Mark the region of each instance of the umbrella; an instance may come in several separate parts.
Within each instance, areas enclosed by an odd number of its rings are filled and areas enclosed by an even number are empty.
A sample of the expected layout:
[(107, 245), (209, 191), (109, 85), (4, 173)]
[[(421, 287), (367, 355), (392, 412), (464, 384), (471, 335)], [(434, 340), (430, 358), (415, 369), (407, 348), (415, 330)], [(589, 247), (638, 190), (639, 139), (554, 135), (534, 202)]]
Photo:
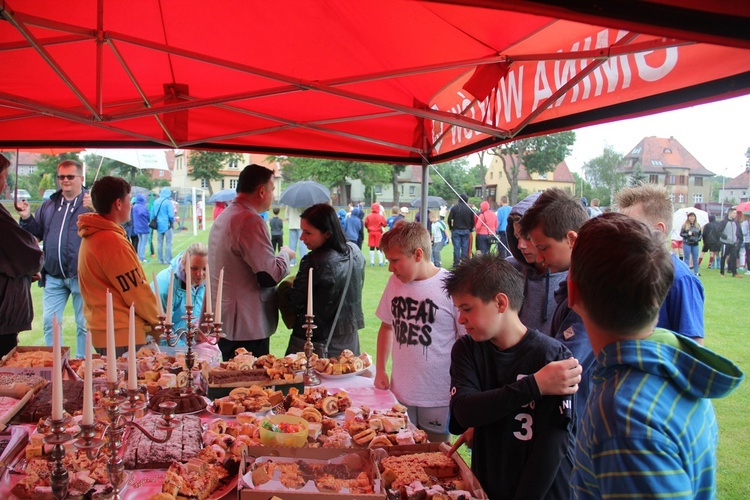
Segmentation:
[(131, 149), (86, 149), (84, 153), (92, 154), (111, 159), (130, 166), (140, 169), (169, 170), (166, 159), (166, 156), (163, 150)]
[(688, 207), (686, 208), (681, 208), (674, 212), (672, 228), (672, 236), (671, 238), (676, 240), (680, 239), (679, 234), (682, 226), (687, 219), (687, 213), (695, 213), (696, 217), (696, 222), (702, 227), (709, 222), (709, 214), (702, 210), (692, 207)]
[(213, 203), (220, 202), (227, 203), (233, 200), (236, 196), (236, 189), (224, 189), (215, 193), (209, 198), (208, 202)]
[[(439, 208), (443, 206), (447, 206), (448, 204), (442, 197), (436, 196), (427, 196), (427, 205), (428, 209), (433, 208)], [(411, 206), (417, 208), (421, 207), (421, 198), (414, 198), (410, 203)]]
[(735, 207), (737, 211), (741, 212), (746, 213), (750, 212), (750, 201), (746, 201), (739, 204)]
[(298, 208), (306, 208), (315, 204), (328, 202), (331, 200), (330, 195), (330, 190), (325, 186), (313, 181), (300, 181), (287, 186), (281, 193), (279, 200), (279, 204)]

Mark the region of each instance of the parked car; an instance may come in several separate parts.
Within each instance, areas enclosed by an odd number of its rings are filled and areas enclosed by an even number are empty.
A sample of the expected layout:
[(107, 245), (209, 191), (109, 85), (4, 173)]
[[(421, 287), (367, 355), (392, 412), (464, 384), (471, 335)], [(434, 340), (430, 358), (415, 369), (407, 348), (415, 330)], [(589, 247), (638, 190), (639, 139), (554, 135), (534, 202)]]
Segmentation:
[(53, 194), (57, 191), (54, 189), (46, 189), (43, 194), (43, 198), (44, 200), (48, 200), (52, 194)]
[[(18, 189), (17, 191), (18, 195), (18, 197), (17, 195), (18, 200), (24, 200), (29, 201), (31, 198), (30, 194), (27, 190), (23, 189)], [(14, 196), (12, 190), (11, 193), (11, 197), (13, 197)]]

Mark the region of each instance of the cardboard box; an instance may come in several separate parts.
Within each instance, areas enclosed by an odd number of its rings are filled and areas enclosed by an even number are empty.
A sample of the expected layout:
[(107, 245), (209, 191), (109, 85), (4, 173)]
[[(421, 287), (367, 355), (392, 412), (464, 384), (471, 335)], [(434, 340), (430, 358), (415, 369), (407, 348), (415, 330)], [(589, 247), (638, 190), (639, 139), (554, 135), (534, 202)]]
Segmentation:
[[(425, 443), (427, 444), (403, 445), (395, 446), (373, 450), (373, 460), (378, 470), (378, 478), (379, 476), (379, 461), (386, 456), (397, 456), (414, 453), (447, 452), (450, 448), (449, 443)], [(489, 499), (481, 485), (467, 464), (456, 451), (451, 457), (457, 463), (461, 479), (469, 485), (472, 498), (481, 499)], [(385, 455), (381, 451), (385, 452)]]
[[(52, 380), (52, 367), (11, 367), (5, 366), (8, 361), (13, 358), (15, 353), (24, 353), (38, 351), (52, 352), (52, 346), (17, 346), (7, 354), (0, 360), (0, 372), (19, 374), (37, 375), (47, 380)], [(62, 345), (61, 350), (62, 363), (61, 365), (64, 373), (65, 367), (68, 363), (70, 348)]]
[[(259, 490), (244, 487), (242, 479), (246, 472), (250, 470), (249, 466), (259, 457), (285, 457), (295, 459), (330, 460), (344, 455), (355, 454), (372, 463), (368, 449), (302, 448), (286, 448), (250, 447), (248, 453), (249, 461), (241, 463), (239, 474), (238, 493), (239, 500), (268, 500), (275, 496), (288, 500), (334, 499), (339, 500), (352, 500), (356, 499), (371, 500), (385, 500), (385, 494), (378, 491), (380, 485), (376, 484), (376, 494), (358, 495), (326, 493), (300, 492), (293, 490), (281, 490), (277, 491)], [(376, 478), (377, 471), (373, 463), (373, 478)]]

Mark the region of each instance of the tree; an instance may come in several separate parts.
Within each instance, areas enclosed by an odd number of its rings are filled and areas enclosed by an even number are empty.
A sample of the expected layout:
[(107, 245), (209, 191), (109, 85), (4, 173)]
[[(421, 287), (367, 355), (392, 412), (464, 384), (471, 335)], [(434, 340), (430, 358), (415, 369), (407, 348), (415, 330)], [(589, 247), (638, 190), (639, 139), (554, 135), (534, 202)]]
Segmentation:
[(637, 164), (633, 169), (629, 182), (629, 186), (636, 187), (641, 185), (646, 182), (647, 176), (644, 174), (640, 164)]
[(398, 164), (393, 164), (391, 174), (391, 180), (393, 196), (393, 205), (397, 207), (400, 203), (400, 192), (398, 183), (398, 179), (400, 175), (406, 170), (407, 166)]
[(511, 205), (517, 204), (519, 191), (518, 180), (521, 164), (529, 174), (543, 174), (554, 170), (558, 164), (564, 160), (571, 152), (571, 147), (575, 142), (575, 132), (567, 131), (550, 135), (522, 139), (507, 143), (487, 150), (489, 154), (499, 156), (503, 163), (503, 169), (510, 184), (509, 196)]
[(477, 165), (478, 169), (478, 174), (481, 185), (481, 191), (480, 196), (482, 200), (485, 200), (487, 191), (486, 182), (486, 171), (485, 160), (486, 156), (490, 154), (485, 150), (478, 152), (479, 162)]
[(432, 183), (429, 189), (429, 194), (442, 197), (447, 201), (456, 200), (458, 195), (465, 193), (469, 195), (473, 194), (473, 187), (474, 183), (467, 169), (468, 162), (467, 158), (463, 157), (448, 162), (435, 165), (432, 167), (440, 174), (432, 176)]
[(604, 149), (601, 155), (584, 163), (582, 167), (587, 179), (594, 188), (605, 188), (609, 193), (610, 200), (614, 198), (615, 193), (625, 185), (625, 178), (623, 174), (617, 172), (617, 168), (623, 157), (611, 147), (607, 145)]
[(243, 155), (236, 153), (229, 153), (209, 151), (191, 151), (188, 160), (188, 165), (191, 169), (191, 177), (195, 180), (202, 180), (208, 185), (209, 195), (213, 195), (211, 180), (220, 180), (224, 176), (219, 172), (222, 166), (233, 161), (240, 161)]

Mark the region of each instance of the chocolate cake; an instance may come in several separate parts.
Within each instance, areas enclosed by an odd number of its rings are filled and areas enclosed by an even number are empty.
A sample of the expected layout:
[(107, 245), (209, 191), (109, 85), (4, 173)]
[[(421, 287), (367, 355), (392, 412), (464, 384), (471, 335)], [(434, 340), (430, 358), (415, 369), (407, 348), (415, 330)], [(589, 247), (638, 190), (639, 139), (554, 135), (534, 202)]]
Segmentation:
[[(47, 384), (37, 393), (36, 397), (29, 402), (19, 414), (18, 421), (26, 423), (36, 423), (41, 419), (45, 419), (51, 416), (51, 408), (52, 384)], [(63, 408), (71, 415), (78, 411), (82, 411), (83, 399), (83, 381), (67, 380), (63, 380)]]
[(181, 393), (181, 388), (171, 388), (167, 389), (160, 389), (150, 398), (148, 408), (156, 412), (160, 412), (159, 404), (166, 401), (172, 401), (178, 404), (174, 412), (180, 414), (196, 412), (205, 409), (207, 404), (203, 397), (195, 393), (187, 395)]
[(208, 380), (209, 384), (218, 386), (222, 385), (247, 382), (270, 380), (266, 369), (234, 370), (211, 369), (208, 374)]
[[(173, 430), (169, 440), (164, 443), (155, 443), (138, 431), (129, 432), (125, 441), (123, 458), (126, 469), (152, 469), (167, 468), (174, 462), (185, 462), (197, 456), (201, 449), (202, 443), (202, 430), (199, 416), (180, 416), (181, 426)], [(164, 436), (165, 431), (156, 429), (162, 418), (158, 415), (150, 415), (137, 422), (153, 435), (160, 437)]]

